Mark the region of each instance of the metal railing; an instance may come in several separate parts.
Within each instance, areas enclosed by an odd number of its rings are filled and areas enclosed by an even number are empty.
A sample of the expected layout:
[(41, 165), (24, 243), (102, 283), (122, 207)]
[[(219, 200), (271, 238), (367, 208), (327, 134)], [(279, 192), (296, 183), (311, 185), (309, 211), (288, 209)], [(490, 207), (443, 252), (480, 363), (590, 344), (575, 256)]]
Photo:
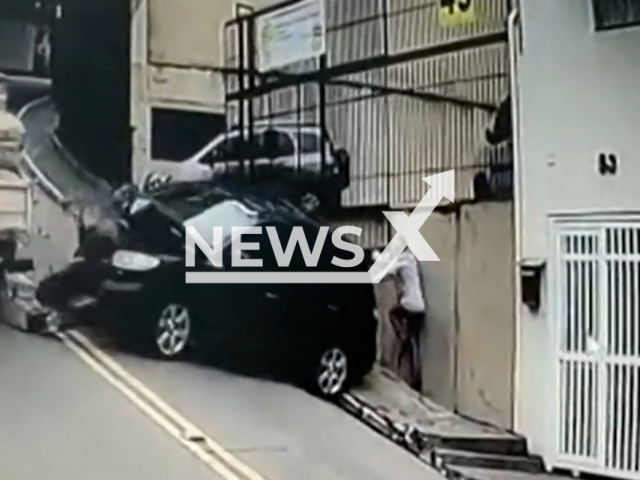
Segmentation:
[(349, 185), (342, 193), (341, 203), (343, 207), (406, 206), (417, 203), (427, 188), (421, 180), (424, 176), (452, 169), (457, 171), (458, 199), (471, 198), (473, 175), (492, 165), (496, 158), (480, 158), (475, 154), (484, 142), (485, 129), (496, 107), (508, 92), (508, 58), (506, 35), (507, 2), (503, 0), (481, 0), (477, 2), (478, 21), (473, 24), (445, 28), (438, 24), (438, 2), (419, 0), (326, 0), (327, 55), (320, 58), (303, 61), (267, 75), (255, 71), (255, 47), (252, 35), (253, 25), (261, 11), (240, 16), (225, 25), (225, 79), (228, 124), (247, 126), (259, 121), (319, 124), (335, 145), (345, 149), (350, 155)]

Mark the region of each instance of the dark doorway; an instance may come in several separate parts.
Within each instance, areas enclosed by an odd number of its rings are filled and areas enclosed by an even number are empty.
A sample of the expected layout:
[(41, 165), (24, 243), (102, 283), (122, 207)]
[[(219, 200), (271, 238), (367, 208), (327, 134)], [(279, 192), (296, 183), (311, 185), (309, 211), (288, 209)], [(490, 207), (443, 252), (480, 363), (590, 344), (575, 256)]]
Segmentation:
[(108, 2), (88, 2), (80, 0), (61, 0), (61, 13), (52, 26), (52, 57), (51, 62), (54, 97), (60, 116), (58, 135), (80, 162), (90, 170), (115, 185), (129, 181), (131, 173), (130, 133), (130, 9), (128, 0), (112, 0)]

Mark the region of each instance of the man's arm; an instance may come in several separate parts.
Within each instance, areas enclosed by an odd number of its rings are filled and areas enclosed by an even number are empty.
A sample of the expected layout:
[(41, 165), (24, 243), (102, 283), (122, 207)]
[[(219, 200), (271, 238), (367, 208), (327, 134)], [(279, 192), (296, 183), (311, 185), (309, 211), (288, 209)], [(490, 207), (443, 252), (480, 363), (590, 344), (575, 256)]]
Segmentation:
[(399, 258), (397, 261), (392, 264), (388, 271), (383, 278), (382, 281), (386, 281), (391, 279), (398, 274), (398, 270), (400, 269), (401, 263)]
[[(382, 281), (386, 281), (390, 279), (397, 274), (400, 264), (400, 260), (402, 259), (397, 259), (391, 266), (388, 271), (381, 280)], [(381, 254), (381, 252), (379, 251), (375, 251), (372, 258), (374, 262), (378, 260)]]

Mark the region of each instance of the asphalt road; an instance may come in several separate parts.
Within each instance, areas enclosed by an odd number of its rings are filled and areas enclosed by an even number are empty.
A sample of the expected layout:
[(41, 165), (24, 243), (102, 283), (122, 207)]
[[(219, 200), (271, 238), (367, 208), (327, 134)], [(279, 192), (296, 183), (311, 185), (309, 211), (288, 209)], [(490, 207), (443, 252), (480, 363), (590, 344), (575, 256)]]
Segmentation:
[[(0, 324), (0, 478), (23, 480), (124, 479), (135, 480), (152, 478), (173, 479), (219, 479), (192, 455), (164, 433), (121, 394), (91, 370), (77, 355), (58, 340), (18, 332)], [(34, 210), (34, 226), (30, 243), (19, 255), (35, 257), (36, 277), (42, 278), (51, 269), (59, 269), (70, 256), (75, 244), (74, 224), (43, 192), (36, 192), (36, 204)]]
[(68, 348), (56, 340), (24, 334), (0, 325), (0, 478), (19, 480), (81, 480), (204, 479), (220, 480), (205, 465), (163, 432), (122, 395), (94, 373)]
[(209, 365), (198, 365), (186, 363), (164, 363), (115, 352), (114, 357), (129, 371), (206, 433), (224, 445), (231, 453), (267, 478), (273, 480), (386, 480), (400, 478), (404, 480), (438, 480), (442, 478), (409, 454), (335, 406), (312, 396), (293, 386), (237, 374)]
[[(143, 413), (133, 399), (112, 385), (84, 359), (60, 341), (20, 333), (1, 327), (0, 332), (0, 478), (64, 480), (121, 479), (221, 479), (199, 459), (158, 426), (152, 415)], [(259, 480), (442, 480), (440, 475), (397, 446), (386, 440), (337, 407), (314, 397), (292, 386), (236, 373), (211, 365), (159, 362), (118, 351), (94, 335), (94, 341), (131, 374), (218, 444), (230, 455), (256, 472)], [(73, 224), (55, 204), (39, 192), (34, 214), (34, 229), (31, 242), (24, 252), (35, 257), (38, 277), (62, 266), (75, 247), (75, 229)], [(227, 480), (251, 480), (240, 475), (235, 478), (222, 475)]]
[[(216, 478), (190, 453), (136, 409), (123, 394), (107, 383), (70, 350), (58, 341), (1, 328), (0, 336), (0, 478), (67, 480), (75, 479)], [(334, 480), (441, 479), (439, 475), (335, 406), (288, 385), (234, 373), (211, 365), (159, 362), (111, 349), (105, 344), (108, 353), (133, 375), (236, 457), (269, 480)], [(34, 255), (39, 277), (64, 264), (75, 244), (73, 224), (52, 201), (39, 192), (34, 214), (34, 235), (24, 254)]]

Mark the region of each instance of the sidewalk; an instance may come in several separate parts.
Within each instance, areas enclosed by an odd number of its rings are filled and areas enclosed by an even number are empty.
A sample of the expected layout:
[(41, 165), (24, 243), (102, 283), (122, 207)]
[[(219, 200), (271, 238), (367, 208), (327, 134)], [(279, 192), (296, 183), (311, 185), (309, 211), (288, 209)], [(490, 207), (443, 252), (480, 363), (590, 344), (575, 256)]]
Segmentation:
[(499, 474), (506, 478), (518, 471), (523, 480), (525, 475), (539, 477), (544, 471), (544, 465), (540, 458), (528, 454), (526, 439), (521, 436), (490, 425), (478, 423), (460, 416), (438, 405), (411, 389), (392, 373), (377, 365), (362, 384), (352, 389), (341, 401), (343, 408), (361, 419), (372, 428), (411, 451), (426, 463), (438, 469), (447, 477), (479, 480), (492, 479)]
[[(526, 440), (516, 434), (488, 425), (481, 424), (462, 417), (434, 403), (410, 389), (394, 375), (381, 367), (376, 367), (363, 384), (353, 389), (340, 400), (341, 406), (369, 426), (414, 454), (426, 463), (436, 468), (449, 478), (485, 480), (533, 480), (550, 477), (543, 474), (543, 465), (541, 459), (528, 455)], [(67, 198), (86, 205), (103, 203), (110, 196), (108, 191), (97, 191), (94, 182), (87, 181), (86, 175), (78, 171), (78, 164), (65, 156), (64, 150), (55, 146), (51, 136), (57, 119), (54, 105), (47, 99), (23, 112), (23, 118), (27, 131), (26, 149), (30, 157), (29, 168), (33, 175), (41, 178), (40, 183), (53, 185), (52, 197)]]

